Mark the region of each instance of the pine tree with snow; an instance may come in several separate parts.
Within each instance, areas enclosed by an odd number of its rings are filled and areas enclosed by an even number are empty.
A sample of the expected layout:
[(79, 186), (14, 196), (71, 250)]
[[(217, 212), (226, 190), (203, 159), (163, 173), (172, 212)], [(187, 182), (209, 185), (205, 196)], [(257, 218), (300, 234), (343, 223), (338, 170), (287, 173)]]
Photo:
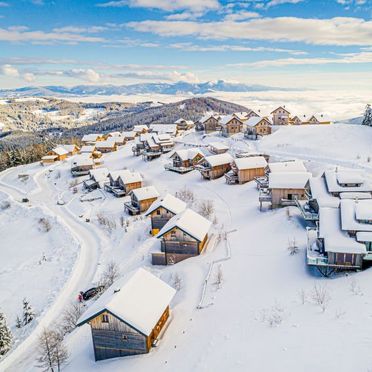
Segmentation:
[(364, 117), (363, 120), (362, 125), (372, 126), (372, 108), (370, 104), (367, 104), (365, 111)]
[(26, 325), (30, 323), (33, 319), (35, 314), (34, 313), (33, 309), (25, 297), (23, 300), (23, 325)]
[(3, 313), (0, 313), (0, 356), (4, 355), (10, 350), (12, 341), (12, 335), (10, 330), (7, 325), (5, 317)]

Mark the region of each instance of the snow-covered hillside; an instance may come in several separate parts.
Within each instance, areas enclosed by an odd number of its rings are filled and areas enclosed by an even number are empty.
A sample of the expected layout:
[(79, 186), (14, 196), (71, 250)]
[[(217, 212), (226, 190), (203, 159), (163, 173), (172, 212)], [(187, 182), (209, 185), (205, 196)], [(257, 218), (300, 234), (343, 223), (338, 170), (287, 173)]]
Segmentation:
[[(215, 208), (215, 223), (213, 227), (213, 241), (201, 255), (167, 267), (152, 266), (150, 254), (161, 243), (149, 235), (150, 221), (142, 217), (129, 217), (123, 213), (123, 202), (127, 199), (116, 199), (110, 194), (97, 192), (98, 201), (81, 202), (81, 184), (77, 185), (78, 193), (73, 193), (69, 168), (71, 160), (46, 168), (33, 164), (20, 169), (14, 168), (0, 175), (0, 191), (11, 195), (12, 208), (26, 208), (16, 203), (26, 193), (32, 205), (42, 206), (47, 213), (56, 216), (82, 247), (68, 281), (46, 315), (38, 321), (44, 325), (53, 324), (65, 305), (74, 300), (79, 289), (86, 289), (98, 280), (105, 264), (112, 260), (117, 261), (122, 274), (143, 266), (173, 286), (176, 274), (181, 278), (181, 287), (171, 305), (173, 318), (159, 345), (146, 355), (95, 362), (89, 325), (79, 328), (66, 338), (71, 358), (64, 371), (145, 371), (149, 370), (174, 371), (321, 371), (368, 371), (372, 363), (370, 329), (372, 325), (372, 271), (337, 275), (328, 280), (307, 268), (305, 261), (306, 231), (304, 222), (296, 208), (259, 211), (258, 193), (254, 182), (242, 185), (228, 185), (223, 178), (212, 181), (204, 181), (197, 171), (182, 175), (165, 171), (163, 166), (170, 161), (166, 155), (151, 162), (144, 162), (141, 157), (133, 157), (130, 142), (117, 152), (104, 155), (104, 166), (112, 170), (127, 168), (141, 172), (146, 185), (154, 185), (161, 194), (174, 193), (186, 187), (195, 193), (194, 209), (203, 200), (212, 200)], [(344, 164), (369, 168), (368, 156), (372, 154), (370, 129), (358, 126), (335, 125), (320, 127), (283, 127), (260, 142), (247, 141), (240, 137), (228, 139), (211, 135), (202, 138), (200, 134), (193, 133), (177, 139), (177, 148), (216, 141), (226, 142), (232, 150), (261, 150), (280, 158), (299, 158), (307, 160), (308, 169), (317, 173), (334, 164)], [(0, 370), (15, 371), (36, 371), (34, 360), (35, 341), (38, 328), (0, 364)], [(313, 300), (314, 285), (326, 289), (330, 299), (324, 312)], [(211, 278), (206, 287), (206, 296), (202, 299), (203, 285), (211, 263), (220, 260), (213, 267)], [(289, 240), (297, 241), (301, 253), (291, 256), (288, 252)], [(99, 224), (97, 214), (102, 214), (113, 222), (111, 229)], [(71, 248), (57, 254), (61, 262), (71, 262)], [(27, 172), (31, 175), (28, 186), (19, 181), (18, 174)], [(13, 278), (14, 284), (8, 286), (9, 296), (14, 296), (19, 282)], [(37, 239), (45, 238), (37, 232), (37, 236), (28, 238), (30, 245), (39, 244)], [(223, 273), (222, 286), (216, 285), (216, 277), (219, 270)], [(50, 281), (45, 293), (53, 288), (55, 281)], [(55, 205), (62, 198), (66, 204), (62, 206)], [(24, 228), (31, 229), (33, 223), (28, 221)], [(29, 220), (27, 214), (19, 218)], [(197, 308), (202, 298), (201, 309)], [(5, 254), (1, 247), (1, 258)], [(12, 317), (7, 314), (12, 325)], [(125, 222), (122, 228), (122, 215)]]

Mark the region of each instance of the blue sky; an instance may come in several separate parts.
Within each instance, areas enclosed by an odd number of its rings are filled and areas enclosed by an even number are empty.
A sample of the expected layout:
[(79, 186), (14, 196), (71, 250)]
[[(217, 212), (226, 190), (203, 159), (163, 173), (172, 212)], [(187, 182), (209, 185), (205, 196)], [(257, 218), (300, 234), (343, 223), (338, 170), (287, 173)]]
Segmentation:
[(0, 0), (0, 88), (18, 87), (28, 85), (126, 84), (150, 82), (168, 82), (183, 81), (194, 82), (220, 79), (241, 82), (274, 86), (318, 87), (368, 89), (372, 84), (372, 0), (135, 0)]

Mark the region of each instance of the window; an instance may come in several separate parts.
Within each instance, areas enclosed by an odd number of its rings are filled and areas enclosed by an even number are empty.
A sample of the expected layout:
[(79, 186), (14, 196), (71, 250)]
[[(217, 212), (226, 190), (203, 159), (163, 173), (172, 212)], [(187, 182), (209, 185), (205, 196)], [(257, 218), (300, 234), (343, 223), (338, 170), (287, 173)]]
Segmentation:
[(161, 213), (162, 212), (158, 209), (156, 213), (158, 214), (156, 215), (160, 215)]
[(103, 314), (102, 317), (102, 323), (109, 323), (109, 318), (107, 314)]
[(123, 341), (128, 341), (128, 335), (123, 335), (122, 338)]

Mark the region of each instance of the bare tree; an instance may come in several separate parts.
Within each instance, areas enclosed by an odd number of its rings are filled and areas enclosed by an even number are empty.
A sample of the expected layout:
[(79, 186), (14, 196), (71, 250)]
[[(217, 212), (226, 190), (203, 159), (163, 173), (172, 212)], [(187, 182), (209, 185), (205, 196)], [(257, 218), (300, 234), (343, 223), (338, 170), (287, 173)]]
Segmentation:
[(215, 283), (218, 289), (220, 289), (222, 285), (223, 279), (224, 281), (222, 267), (223, 266), (219, 265), (218, 266), (215, 278)]
[(176, 192), (175, 196), (180, 199), (183, 200), (190, 208), (195, 202), (195, 196), (193, 192), (185, 187), (181, 190)]
[(63, 337), (58, 331), (52, 330), (44, 329), (39, 338), (38, 343), (38, 355), (37, 360), (39, 368), (40, 366), (45, 371), (61, 371), (62, 366), (67, 362), (68, 358), (68, 354), (67, 349), (63, 342)]
[(322, 310), (322, 312), (325, 312), (327, 308), (328, 304), (331, 299), (330, 295), (326, 287), (326, 286), (315, 284), (314, 285), (312, 294), (312, 298), (316, 305), (317, 304)]
[(198, 206), (198, 213), (204, 217), (208, 219), (211, 219), (215, 211), (213, 201), (209, 200), (205, 200), (205, 201), (200, 202)]
[(80, 317), (82, 313), (84, 308), (83, 307), (80, 303), (73, 303), (68, 307), (66, 308), (62, 315), (62, 318), (60, 328), (62, 334), (64, 335), (73, 331), (76, 327), (78, 320)]
[(114, 261), (110, 261), (106, 266), (104, 272), (103, 272), (101, 277), (100, 284), (106, 289), (112, 285), (119, 277), (120, 275), (120, 271), (119, 267)]
[(182, 285), (182, 280), (179, 274), (177, 273), (176, 272), (173, 278), (173, 286), (178, 292), (181, 289)]
[(294, 255), (298, 253), (299, 251), (299, 247), (297, 245), (296, 240), (294, 237), (293, 239), (288, 241), (288, 250), (290, 255)]
[(39, 226), (39, 230), (43, 232), (48, 232), (50, 231), (52, 227), (51, 224), (47, 218), (43, 217), (41, 218), (39, 218), (38, 222)]

